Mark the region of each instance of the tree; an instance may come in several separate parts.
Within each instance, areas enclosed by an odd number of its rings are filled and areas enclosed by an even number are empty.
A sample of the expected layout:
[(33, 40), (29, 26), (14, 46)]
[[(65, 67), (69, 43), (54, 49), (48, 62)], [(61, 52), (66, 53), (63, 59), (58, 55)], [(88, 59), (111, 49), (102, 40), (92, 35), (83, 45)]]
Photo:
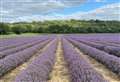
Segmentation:
[(26, 27), (20, 24), (16, 24), (18, 25), (14, 25), (12, 28), (12, 31), (17, 34), (19, 34), (27, 32), (27, 31)]
[(10, 32), (10, 28), (8, 24), (4, 23), (0, 23), (0, 34), (8, 34)]

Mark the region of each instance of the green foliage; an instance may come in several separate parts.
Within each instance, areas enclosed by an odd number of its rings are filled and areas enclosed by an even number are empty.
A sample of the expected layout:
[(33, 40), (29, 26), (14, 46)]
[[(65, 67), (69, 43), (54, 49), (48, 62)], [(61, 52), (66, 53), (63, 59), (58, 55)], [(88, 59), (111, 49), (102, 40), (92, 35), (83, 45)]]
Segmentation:
[(65, 24), (61, 25), (55, 24), (53, 24), (49, 26), (47, 30), (50, 32), (48, 33), (70, 33), (71, 29), (69, 26), (70, 25)]
[(0, 23), (0, 34), (8, 34), (10, 31), (10, 26), (9, 25), (4, 23)]
[(11, 24), (0, 23), (0, 32), (1, 34), (5, 34), (11, 31), (12, 32), (17, 34), (26, 33), (120, 33), (120, 21), (108, 21), (92, 20), (87, 21), (83, 20), (77, 20), (71, 19), (73, 20), (56, 20), (50, 21), (38, 22), (34, 21), (30, 23), (25, 22), (11, 23), (13, 24), (9, 23)]
[(27, 30), (30, 30), (28, 29), (23, 25), (19, 24), (18, 24), (16, 26), (15, 24), (12, 28), (12, 31), (17, 34), (19, 34), (27, 32)]

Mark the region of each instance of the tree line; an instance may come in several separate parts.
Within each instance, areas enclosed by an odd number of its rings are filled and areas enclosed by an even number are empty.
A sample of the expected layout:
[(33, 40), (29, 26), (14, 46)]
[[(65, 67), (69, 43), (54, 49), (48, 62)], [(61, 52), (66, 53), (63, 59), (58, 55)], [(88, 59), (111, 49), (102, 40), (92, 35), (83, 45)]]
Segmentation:
[(40, 22), (42, 21), (36, 22), (37, 21), (29, 22), (25, 22), (9, 23), (2, 23), (1, 21), (0, 26), (0, 34), (8, 34), (13, 33), (17, 34), (26, 33), (120, 33), (120, 21), (108, 21), (92, 20), (87, 20), (89, 21), (81, 20), (76, 20), (73, 19), (69, 20), (58, 20), (48, 21)]

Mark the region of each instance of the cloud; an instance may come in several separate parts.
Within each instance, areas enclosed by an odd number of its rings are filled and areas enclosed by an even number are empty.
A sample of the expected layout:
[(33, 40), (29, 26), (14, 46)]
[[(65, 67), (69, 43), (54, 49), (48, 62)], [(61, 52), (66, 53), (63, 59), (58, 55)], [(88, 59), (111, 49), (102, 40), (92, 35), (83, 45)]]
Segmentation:
[(27, 13), (28, 14), (33, 12), (37, 12), (37, 14), (39, 10), (39, 13), (47, 13), (54, 10), (59, 9), (65, 8), (66, 7), (70, 7), (74, 5), (77, 6), (75, 5), (80, 5), (81, 4), (85, 1), (87, 0), (73, 0), (75, 1), (67, 0), (63, 0), (65, 1), (59, 0), (25, 0), (27, 1), (23, 0), (6, 0), (4, 1), (5, 0), (0, 1), (4, 4), (2, 6), (3, 10), (5, 10), (9, 11), (9, 9), (13, 11), (13, 13), (17, 13), (15, 14), (22, 12), (23, 13)]
[(30, 22), (38, 20), (37, 21), (53, 20), (59, 20), (64, 19), (62, 20), (66, 19), (66, 16), (61, 14), (55, 14), (53, 15), (37, 15), (25, 16), (19, 17), (13, 20), (11, 20), (11, 22), (15, 22), (26, 21)]
[[(86, 19), (84, 20), (93, 19), (110, 20), (120, 20), (120, 3), (116, 3), (103, 6), (99, 8), (85, 12), (80, 11), (78, 12), (74, 12), (73, 14), (65, 15), (61, 13), (61, 14), (55, 13), (55, 11), (57, 11), (61, 10), (65, 8), (74, 7), (72, 6), (77, 6), (84, 3), (85, 2), (89, 0), (86, 0), (55, 0), (24, 0), (1, 0), (3, 4), (0, 8), (1, 12), (0, 10), (0, 14), (1, 18), (0, 21), (7, 22), (11, 22), (28, 21), (38, 20), (40, 21), (47, 20), (64, 19)], [(104, 0), (94, 0), (98, 2), (102, 1), (106, 1)]]
[(83, 3), (89, 0), (61, 0), (62, 2), (68, 6), (75, 6)]
[(107, 0), (94, 0), (97, 2), (105, 2)]
[(120, 20), (120, 16), (119, 18), (120, 14), (120, 3), (113, 3), (115, 4), (111, 4), (98, 8), (97, 9), (86, 12), (80, 12), (74, 13), (68, 16), (68, 17), (72, 19), (72, 18), (75, 19), (83, 19), (87, 20), (92, 19), (108, 20)]
[[(21, 17), (24, 16), (29, 16), (33, 15), (31, 16), (38, 15), (45, 15), (58, 10), (70, 7), (79, 5), (85, 2), (86, 1), (88, 0), (73, 0), (75, 1), (71, 0), (1, 0), (1, 4), (2, 4), (4, 5), (0, 6), (0, 10), (2, 11), (0, 16), (2, 17), (1, 19), (2, 21), (6, 21), (6, 19), (11, 18), (10, 21), (12, 20), (12, 16), (14, 20), (15, 17), (17, 17), (16, 19)], [(5, 14), (3, 13), (8, 12)], [(4, 17), (9, 17), (7, 18)]]

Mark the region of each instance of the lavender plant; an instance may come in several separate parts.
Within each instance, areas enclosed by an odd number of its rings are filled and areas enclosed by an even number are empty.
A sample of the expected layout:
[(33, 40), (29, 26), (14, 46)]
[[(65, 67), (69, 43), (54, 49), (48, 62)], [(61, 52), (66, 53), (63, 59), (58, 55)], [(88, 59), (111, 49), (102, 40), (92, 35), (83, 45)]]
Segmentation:
[(0, 77), (9, 71), (13, 69), (19, 65), (25, 62), (26, 61), (38, 51), (39, 49), (44, 47), (49, 41), (50, 40), (48, 40), (44, 42), (29, 48), (22, 51), (8, 56), (0, 60)]
[(36, 41), (30, 41), (29, 43), (15, 47), (15, 48), (8, 49), (3, 51), (1, 51), (0, 55), (0, 59), (6, 56), (16, 53), (25, 49), (31, 47), (40, 43), (48, 39), (46, 38), (41, 39)]
[(94, 58), (105, 65), (114, 72), (118, 74), (119, 76), (120, 74), (120, 58), (117, 57), (109, 54), (105, 52), (99, 50), (95, 48), (89, 46), (82, 43), (80, 43), (74, 40), (70, 39), (68, 40), (70, 41), (81, 50), (86, 54), (87, 54), (92, 57)]
[(63, 45), (64, 55), (66, 60), (68, 64), (69, 69), (71, 74), (71, 79), (72, 81), (70, 82), (109, 82), (103, 78), (102, 75), (101, 75), (94, 70), (90, 64), (91, 63), (89, 63), (81, 56), (76, 52), (74, 48), (71, 48), (73, 47), (69, 44), (71, 43), (69, 43), (65, 40), (63, 40)]
[(52, 42), (50, 46), (41, 54), (26, 68), (28, 69), (23, 70), (16, 78), (15, 82), (47, 82), (49, 74), (52, 69), (53, 66), (55, 62), (55, 54), (57, 46), (57, 41), (55, 40), (56, 41)]

